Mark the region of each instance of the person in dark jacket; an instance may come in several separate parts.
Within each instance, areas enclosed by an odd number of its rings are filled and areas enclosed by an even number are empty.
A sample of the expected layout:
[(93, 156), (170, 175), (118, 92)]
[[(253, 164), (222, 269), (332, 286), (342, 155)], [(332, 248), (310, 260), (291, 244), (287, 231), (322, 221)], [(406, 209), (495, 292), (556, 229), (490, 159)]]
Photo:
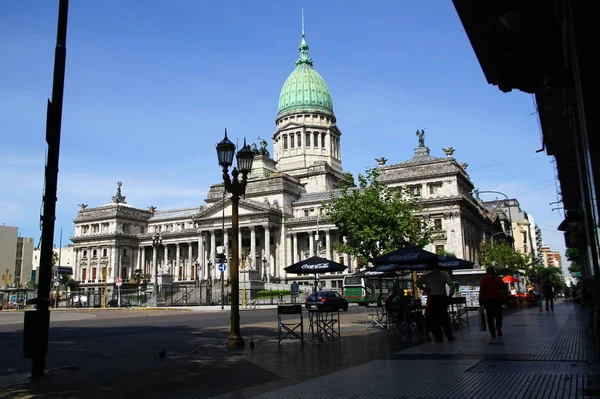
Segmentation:
[(546, 312), (553, 311), (554, 302), (555, 288), (554, 284), (551, 279), (547, 279), (544, 283), (542, 288), (543, 290), (543, 296), (544, 296)]

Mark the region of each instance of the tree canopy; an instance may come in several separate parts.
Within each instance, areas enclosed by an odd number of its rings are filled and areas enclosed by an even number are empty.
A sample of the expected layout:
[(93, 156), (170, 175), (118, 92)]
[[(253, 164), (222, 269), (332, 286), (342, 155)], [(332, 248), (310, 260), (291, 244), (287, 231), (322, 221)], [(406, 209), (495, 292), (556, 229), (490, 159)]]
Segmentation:
[(576, 248), (567, 248), (565, 255), (567, 259), (571, 264), (568, 268), (569, 272), (573, 274), (574, 273), (579, 273), (581, 272), (580, 253), (578, 249)]
[(557, 267), (552, 267), (536, 266), (528, 268), (526, 273), (529, 280), (533, 282), (538, 284), (542, 284), (547, 281), (551, 281), (554, 282), (557, 291), (563, 290), (565, 286), (562, 270)]
[(519, 269), (525, 269), (531, 265), (532, 261), (526, 256), (520, 252), (513, 249), (512, 245), (503, 241), (492, 243), (488, 241), (483, 243), (479, 256), (479, 261), (481, 265), (492, 266), (492, 265), (503, 268), (508, 268), (512, 273)]
[[(345, 240), (334, 244), (334, 250), (367, 260), (398, 249), (410, 246), (423, 247), (432, 242), (432, 237), (435, 231), (433, 225), (417, 213), (423, 209), (419, 197), (411, 196), (405, 189), (390, 187), (378, 181), (380, 173), (378, 169), (367, 168), (365, 174), (358, 174), (358, 187), (354, 187), (351, 183), (345, 184), (338, 193), (331, 193), (331, 198), (329, 202), (323, 204), (328, 220), (336, 226), (339, 234)], [(353, 176), (349, 175), (347, 181), (354, 182)]]

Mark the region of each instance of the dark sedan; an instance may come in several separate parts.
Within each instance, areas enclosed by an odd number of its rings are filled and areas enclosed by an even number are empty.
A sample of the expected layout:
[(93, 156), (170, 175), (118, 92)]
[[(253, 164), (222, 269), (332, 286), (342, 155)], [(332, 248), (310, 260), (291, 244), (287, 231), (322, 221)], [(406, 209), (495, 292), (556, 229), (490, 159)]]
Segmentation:
[(307, 297), (305, 301), (305, 305), (307, 309), (312, 309), (316, 308), (320, 310), (331, 310), (335, 311), (339, 310), (348, 311), (348, 301), (338, 293), (334, 291), (320, 291), (311, 294)]

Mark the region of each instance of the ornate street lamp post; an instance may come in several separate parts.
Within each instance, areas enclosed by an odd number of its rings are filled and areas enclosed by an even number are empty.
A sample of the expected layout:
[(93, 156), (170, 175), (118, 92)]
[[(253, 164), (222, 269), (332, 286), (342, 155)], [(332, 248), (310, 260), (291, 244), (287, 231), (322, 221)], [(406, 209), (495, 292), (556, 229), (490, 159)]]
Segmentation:
[(162, 244), (162, 234), (161, 236), (158, 232), (156, 233), (155, 233), (152, 239), (152, 245), (154, 249), (154, 251), (155, 257), (153, 258), (154, 268), (154, 292), (155, 300), (158, 300), (158, 267), (157, 263), (158, 253), (158, 249)]
[[(232, 257), (230, 266), (231, 280), (231, 329), (227, 343), (227, 347), (232, 348), (240, 348), (244, 346), (244, 341), (241, 335), (240, 326), (239, 303), (239, 250), (238, 233), (239, 229), (238, 208), (240, 196), (245, 195), (245, 190), (247, 183), (247, 177), (252, 168), (254, 153), (246, 143), (245, 138), (243, 148), (237, 152), (237, 168), (234, 167), (230, 177), (228, 169), (232, 164), (235, 151), (235, 145), (227, 138), (227, 131), (225, 128), (225, 134), (224, 138), (216, 147), (219, 164), (222, 168), (223, 173), (224, 189), (231, 194), (232, 212)], [(242, 175), (242, 180), (238, 179), (240, 172)]]
[(212, 299), (213, 295), (212, 288), (213, 284), (212, 271), (212, 263), (210, 259), (209, 259), (207, 263), (207, 267), (208, 285), (208, 293), (207, 297), (208, 301), (208, 305), (212, 305), (213, 300)]

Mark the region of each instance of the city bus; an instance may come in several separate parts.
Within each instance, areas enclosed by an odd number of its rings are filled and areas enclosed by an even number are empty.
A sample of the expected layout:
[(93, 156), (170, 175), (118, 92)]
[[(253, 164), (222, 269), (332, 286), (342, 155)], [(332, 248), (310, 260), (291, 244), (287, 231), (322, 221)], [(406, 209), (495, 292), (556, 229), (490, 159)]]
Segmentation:
[(410, 280), (401, 281), (396, 278), (372, 278), (361, 276), (345, 276), (343, 283), (343, 295), (349, 303), (356, 303), (362, 306), (367, 302), (381, 300), (383, 301), (391, 290), (393, 286), (402, 286), (406, 296), (411, 297), (412, 293), (411, 284)]

